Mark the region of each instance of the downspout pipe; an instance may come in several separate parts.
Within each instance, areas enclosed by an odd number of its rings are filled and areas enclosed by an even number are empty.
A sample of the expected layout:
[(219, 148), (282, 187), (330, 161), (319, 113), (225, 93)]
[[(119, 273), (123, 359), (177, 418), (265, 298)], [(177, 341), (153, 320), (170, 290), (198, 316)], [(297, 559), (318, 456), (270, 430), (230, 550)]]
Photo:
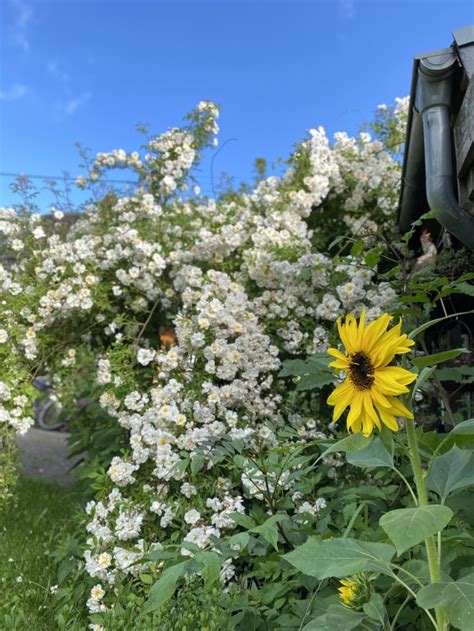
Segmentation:
[(453, 83), (453, 75), (457, 61), (454, 51), (435, 56), (424, 57), (419, 60), (416, 96), (416, 109), (421, 115), (423, 130), (424, 157), (426, 177), (426, 194), (429, 206), (435, 218), (452, 234), (467, 247), (474, 251), (474, 217), (463, 209), (457, 202), (454, 194), (455, 180), (453, 169), (450, 121), (449, 121)]
[(423, 128), (421, 116), (414, 105), (409, 113), (410, 119), (408, 127), (409, 133), (406, 143), (405, 158), (402, 177), (403, 186), (398, 221), (400, 231), (404, 233), (410, 230), (411, 225), (415, 218), (412, 215), (414, 209), (425, 206), (426, 202), (426, 193), (424, 159)]

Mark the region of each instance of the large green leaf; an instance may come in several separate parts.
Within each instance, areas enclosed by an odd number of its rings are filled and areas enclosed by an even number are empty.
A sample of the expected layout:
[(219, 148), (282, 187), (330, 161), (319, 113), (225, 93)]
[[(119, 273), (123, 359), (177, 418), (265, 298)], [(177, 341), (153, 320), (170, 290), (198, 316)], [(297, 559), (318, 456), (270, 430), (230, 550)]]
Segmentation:
[(432, 505), (430, 506), (421, 506), (413, 508), (397, 509), (384, 514), (379, 520), (379, 524), (387, 534), (395, 546), (399, 555), (418, 544), (439, 531), (444, 529), (451, 519), (454, 513), (447, 507), (440, 505)]
[(351, 452), (360, 450), (366, 447), (371, 444), (372, 438), (366, 438), (360, 433), (354, 433), (347, 436), (333, 444), (328, 447), (320, 456), (325, 456), (331, 453), (344, 452)]
[(329, 606), (327, 613), (312, 620), (303, 629), (303, 631), (349, 631), (359, 626), (365, 616), (364, 613), (356, 611), (338, 604), (334, 604)]
[(335, 383), (336, 379), (334, 372), (327, 366), (332, 359), (325, 353), (321, 353), (312, 356), (304, 360), (299, 359), (295, 360), (286, 360), (278, 377), (295, 376), (300, 377), (296, 384), (297, 390), (307, 390), (320, 388), (330, 384)]
[(412, 359), (412, 363), (419, 369), (430, 366), (436, 365), (443, 362), (448, 361), (457, 357), (461, 354), (471, 352), (465, 348), (458, 348), (446, 351), (424, 356)]
[(188, 561), (183, 561), (166, 569), (158, 581), (154, 583), (150, 590), (148, 599), (145, 603), (142, 613), (148, 613), (156, 610), (171, 598), (176, 590), (178, 580), (184, 575), (190, 562)]
[(433, 491), (439, 495), (443, 503), (451, 492), (474, 484), (474, 455), (471, 451), (463, 450), (454, 445), (451, 450), (444, 454), (436, 457), (433, 462), (430, 472), (426, 479), (426, 485), (428, 489)]
[(386, 611), (383, 599), (381, 595), (374, 592), (371, 596), (369, 601), (363, 605), (363, 610), (368, 617), (382, 624), (383, 625), (386, 619)]
[(321, 579), (336, 577), (342, 578), (360, 572), (373, 570), (391, 575), (392, 573), (388, 564), (394, 556), (395, 550), (391, 545), (378, 543), (360, 541), (349, 538), (333, 538), (322, 540), (312, 537), (293, 551), (283, 556), (289, 563), (305, 574)]
[(436, 607), (442, 607), (445, 611), (452, 626), (463, 631), (472, 631), (474, 628), (474, 574), (470, 574), (457, 581), (437, 583), (429, 585), (421, 589), (418, 593), (416, 599), (418, 605), (426, 609), (433, 609)]
[(469, 419), (458, 424), (452, 429), (451, 434), (474, 435), (474, 419)]
[(347, 462), (358, 467), (386, 467), (393, 468), (393, 457), (387, 450), (379, 438), (377, 437), (365, 448), (355, 451), (348, 452), (346, 455)]
[(310, 390), (314, 389), (321, 388), (326, 385), (333, 384), (335, 380), (333, 373), (320, 371), (320, 373), (307, 375), (302, 377), (297, 381), (296, 385), (296, 389), (299, 391)]
[(310, 374), (316, 374), (322, 370), (328, 371), (328, 363), (333, 360), (325, 353), (311, 356), (306, 359), (287, 360), (283, 362), (283, 366), (278, 376), (280, 377), (291, 376), (302, 376)]

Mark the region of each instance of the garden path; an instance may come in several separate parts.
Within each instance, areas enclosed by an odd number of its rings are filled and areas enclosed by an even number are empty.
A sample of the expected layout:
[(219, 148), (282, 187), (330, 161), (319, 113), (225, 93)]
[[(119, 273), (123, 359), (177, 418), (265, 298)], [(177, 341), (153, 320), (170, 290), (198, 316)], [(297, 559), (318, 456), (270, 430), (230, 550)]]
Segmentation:
[(68, 458), (68, 451), (67, 438), (69, 434), (65, 432), (47, 431), (32, 427), (25, 435), (16, 437), (22, 468), (22, 472), (26, 477), (39, 478), (52, 482), (68, 485), (72, 484), (76, 477), (76, 470), (68, 471), (77, 458)]

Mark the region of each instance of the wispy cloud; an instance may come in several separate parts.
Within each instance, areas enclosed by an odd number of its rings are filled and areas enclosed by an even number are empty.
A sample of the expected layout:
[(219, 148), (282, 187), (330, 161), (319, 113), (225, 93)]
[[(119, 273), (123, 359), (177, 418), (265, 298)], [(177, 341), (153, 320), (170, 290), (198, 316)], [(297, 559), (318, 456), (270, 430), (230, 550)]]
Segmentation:
[(18, 99), (24, 96), (28, 92), (28, 88), (23, 84), (15, 83), (9, 88), (5, 90), (0, 90), (0, 101), (13, 101)]
[(49, 74), (54, 78), (60, 81), (64, 84), (66, 84), (70, 81), (70, 77), (69, 73), (64, 70), (56, 60), (52, 60), (47, 63), (46, 69)]
[(355, 0), (338, 0), (338, 13), (340, 18), (344, 20), (349, 21), (353, 20), (356, 16), (356, 11)]
[(71, 115), (75, 113), (78, 109), (84, 105), (90, 100), (92, 96), (92, 92), (84, 92), (78, 96), (67, 100), (63, 107), (64, 111), (67, 115)]
[(10, 35), (12, 43), (22, 49), (27, 54), (30, 50), (30, 43), (28, 33), (29, 25), (33, 18), (34, 14), (32, 6), (20, 0), (11, 0), (12, 5), (15, 13), (13, 21), (10, 30)]
[(56, 105), (58, 113), (61, 118), (72, 115), (83, 106), (91, 99), (92, 95), (91, 91), (84, 91), (75, 96), (70, 73), (65, 69), (63, 64), (52, 58), (46, 65), (46, 71), (51, 78), (59, 85), (56, 89), (56, 94), (62, 93)]

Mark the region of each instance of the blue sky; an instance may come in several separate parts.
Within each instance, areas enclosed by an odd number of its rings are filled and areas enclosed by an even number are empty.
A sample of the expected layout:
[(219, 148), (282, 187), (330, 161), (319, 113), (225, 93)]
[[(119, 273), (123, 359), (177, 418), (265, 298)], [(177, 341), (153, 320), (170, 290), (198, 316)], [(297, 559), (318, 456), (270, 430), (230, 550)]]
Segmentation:
[[(80, 174), (78, 153), (72, 144), (78, 140), (95, 152), (121, 148), (135, 151), (144, 140), (134, 129), (139, 121), (147, 122), (156, 133), (179, 124), (183, 115), (202, 99), (210, 99), (221, 105), (220, 144), (232, 138), (214, 158), (214, 181), (224, 170), (238, 181), (251, 179), (254, 157), (261, 156), (271, 161), (288, 155), (294, 143), (303, 137), (308, 128), (323, 125), (329, 134), (342, 129), (354, 134), (371, 117), (377, 105), (409, 93), (413, 56), (420, 52), (451, 45), (451, 31), (474, 21), (473, 3), (465, 0), (292, 0), (137, 1), (129, 0), (0, 0), (0, 172), (58, 175), (66, 170), (75, 176)], [(211, 152), (197, 175), (204, 193), (211, 194)], [(12, 178), (0, 177), (0, 206), (15, 202), (8, 185)]]

